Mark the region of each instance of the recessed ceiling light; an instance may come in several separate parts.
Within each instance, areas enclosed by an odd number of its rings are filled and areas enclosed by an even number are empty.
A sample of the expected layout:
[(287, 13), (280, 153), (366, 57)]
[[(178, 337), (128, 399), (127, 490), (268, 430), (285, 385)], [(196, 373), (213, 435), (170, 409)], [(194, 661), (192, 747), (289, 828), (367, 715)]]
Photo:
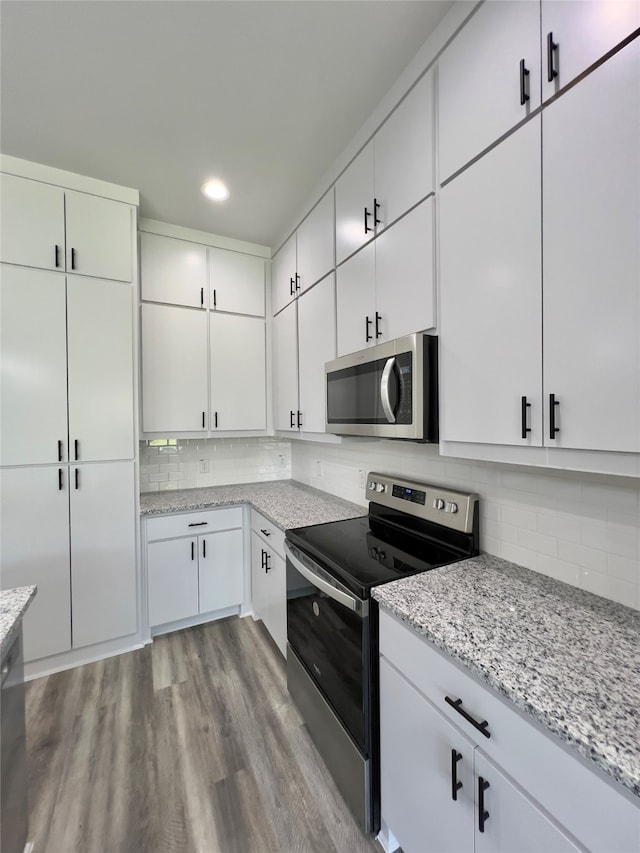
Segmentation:
[(207, 197), (216, 201), (223, 201), (229, 198), (230, 194), (229, 190), (225, 184), (219, 179), (210, 179), (203, 184), (200, 191)]

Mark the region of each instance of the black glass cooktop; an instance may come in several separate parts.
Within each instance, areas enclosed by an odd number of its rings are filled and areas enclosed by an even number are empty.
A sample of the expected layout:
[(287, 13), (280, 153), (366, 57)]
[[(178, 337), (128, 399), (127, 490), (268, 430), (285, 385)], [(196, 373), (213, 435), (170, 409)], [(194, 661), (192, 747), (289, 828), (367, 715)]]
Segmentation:
[(371, 587), (453, 562), (467, 556), (428, 537), (405, 530), (399, 530), (367, 514), (362, 517), (289, 530), (286, 535), (288, 540), (319, 562), (361, 598), (369, 598)]

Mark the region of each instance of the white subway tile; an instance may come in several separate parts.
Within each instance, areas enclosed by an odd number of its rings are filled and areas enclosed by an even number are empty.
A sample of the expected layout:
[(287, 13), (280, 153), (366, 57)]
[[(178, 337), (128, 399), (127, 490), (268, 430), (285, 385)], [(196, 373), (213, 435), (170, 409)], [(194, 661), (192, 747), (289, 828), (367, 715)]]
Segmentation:
[(574, 542), (580, 542), (581, 538), (581, 524), (576, 518), (570, 518), (563, 514), (549, 513), (539, 513), (537, 517), (537, 528), (538, 532), (564, 540)]
[(638, 590), (636, 586), (608, 575), (605, 575), (587, 570), (582, 570), (580, 578), (580, 586), (584, 589), (595, 594), (611, 599), (632, 608), (638, 608)]
[(536, 553), (526, 548), (502, 541), (500, 548), (500, 556), (504, 559), (530, 569), (536, 569), (537, 556)]
[(177, 483), (173, 482), (162, 482), (158, 484), (158, 491), (172, 491), (177, 489)]
[(541, 554), (537, 555), (536, 567), (537, 571), (575, 586), (579, 586), (580, 569), (575, 565), (552, 556)]
[(502, 505), (500, 512), (500, 517), (503, 522), (521, 528), (532, 530), (536, 530), (536, 515), (534, 512), (516, 508), (512, 506), (506, 506)]
[(518, 529), (518, 544), (521, 546), (541, 554), (556, 555), (558, 545), (557, 540), (553, 537), (542, 534), (532, 530), (524, 529)]
[(606, 573), (607, 556), (604, 551), (592, 548), (576, 543), (564, 541), (558, 541), (558, 556), (564, 560), (575, 564), (584, 569), (588, 569), (602, 573)]
[(164, 473), (151, 473), (149, 476), (149, 483), (158, 483), (168, 481), (169, 477), (168, 473)]
[(636, 560), (627, 558), (612, 554), (607, 554), (607, 573), (615, 577), (626, 582), (636, 584), (640, 589), (640, 559)]
[(582, 542), (587, 546), (630, 558), (636, 558), (638, 553), (638, 534), (634, 531), (616, 530), (594, 524), (584, 524), (582, 530)]

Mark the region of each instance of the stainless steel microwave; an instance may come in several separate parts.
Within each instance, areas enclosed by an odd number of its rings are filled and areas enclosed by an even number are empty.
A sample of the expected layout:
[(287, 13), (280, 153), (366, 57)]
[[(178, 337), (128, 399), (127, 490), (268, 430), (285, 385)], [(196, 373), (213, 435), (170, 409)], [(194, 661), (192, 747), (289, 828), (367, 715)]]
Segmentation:
[(437, 337), (423, 334), (415, 334), (341, 357), (325, 364), (326, 384), (326, 431), (333, 434), (381, 437), (427, 442), (438, 442)]

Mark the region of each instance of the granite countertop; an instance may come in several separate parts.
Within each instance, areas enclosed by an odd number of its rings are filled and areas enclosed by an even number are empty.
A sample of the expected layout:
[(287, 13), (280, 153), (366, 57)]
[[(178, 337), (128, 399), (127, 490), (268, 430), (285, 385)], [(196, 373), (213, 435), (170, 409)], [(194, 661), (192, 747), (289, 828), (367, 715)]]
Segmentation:
[(640, 798), (640, 612), (489, 555), (483, 555), (375, 588), (373, 595), (382, 605), (559, 738)]
[(35, 595), (37, 590), (35, 585), (0, 591), (0, 657), (4, 658), (17, 634), (21, 619)]
[(366, 515), (367, 509), (292, 480), (273, 481), (148, 493), (141, 494), (141, 515), (145, 516), (213, 508), (242, 503), (248, 503), (258, 511), (283, 530)]

